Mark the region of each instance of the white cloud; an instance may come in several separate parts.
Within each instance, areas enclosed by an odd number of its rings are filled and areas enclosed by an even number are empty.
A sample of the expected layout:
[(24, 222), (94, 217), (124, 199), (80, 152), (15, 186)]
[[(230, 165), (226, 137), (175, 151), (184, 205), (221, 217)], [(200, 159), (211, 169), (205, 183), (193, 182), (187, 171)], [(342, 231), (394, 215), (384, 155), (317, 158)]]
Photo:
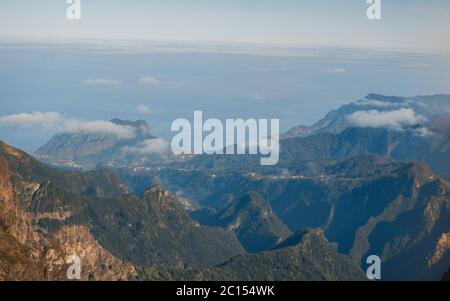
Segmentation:
[(95, 121), (91, 121), (85, 122), (77, 120), (67, 120), (69, 121), (64, 121), (63, 125), (65, 132), (72, 133), (82, 133), (86, 134), (93, 133), (100, 133), (114, 135), (119, 139), (130, 139), (134, 138), (136, 134), (135, 129), (129, 126), (125, 126), (116, 124), (110, 121), (99, 120)]
[(324, 71), (327, 73), (339, 74), (343, 74), (346, 73), (346, 70), (341, 68), (333, 68), (335, 69), (331, 69)]
[(137, 110), (139, 113), (146, 114), (150, 114), (152, 111), (150, 107), (146, 105), (142, 104), (137, 106)]
[(57, 112), (35, 112), (33, 113), (24, 113), (16, 114), (0, 117), (0, 125), (12, 125), (26, 127), (30, 126), (39, 127), (54, 127), (67, 133), (102, 133), (114, 135), (119, 139), (130, 139), (136, 137), (135, 128), (116, 124), (110, 121), (99, 120), (93, 121), (82, 121), (75, 119), (66, 119)]
[(59, 113), (55, 112), (36, 112), (32, 113), (23, 113), (10, 115), (8, 116), (0, 117), (0, 124), (18, 125), (23, 126), (30, 126), (34, 125), (34, 126), (38, 125), (43, 126), (52, 126), (61, 121), (62, 119)]
[(169, 151), (169, 147), (168, 143), (164, 140), (160, 138), (155, 138), (157, 139), (148, 139), (141, 142), (138, 146), (126, 147), (123, 148), (123, 151), (130, 153), (141, 154), (139, 155), (160, 154), (164, 154), (168, 152)]
[(402, 109), (390, 111), (381, 111), (375, 110), (361, 111), (355, 112), (347, 116), (347, 120), (351, 123), (357, 126), (364, 127), (380, 127), (389, 128), (397, 130), (402, 130), (404, 127), (409, 126), (417, 125), (425, 123), (427, 120), (425, 117), (417, 114), (410, 108), (402, 108)]
[(109, 79), (88, 79), (83, 81), (84, 84), (91, 85), (110, 86), (117, 86), (122, 84), (122, 82), (117, 80)]
[(147, 76), (140, 79), (139, 78), (139, 82), (140, 84), (149, 85), (159, 85), (161, 81), (155, 78), (150, 76)]
[(428, 129), (429, 128), (424, 127), (420, 127), (420, 128), (414, 130), (414, 134), (421, 137), (428, 137), (434, 134), (433, 133), (433, 132)]

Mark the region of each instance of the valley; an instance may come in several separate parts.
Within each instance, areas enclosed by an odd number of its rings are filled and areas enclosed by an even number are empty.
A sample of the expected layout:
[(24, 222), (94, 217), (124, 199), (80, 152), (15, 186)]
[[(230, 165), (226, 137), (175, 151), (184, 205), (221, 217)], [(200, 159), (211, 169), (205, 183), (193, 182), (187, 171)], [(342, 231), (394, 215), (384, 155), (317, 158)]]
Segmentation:
[[(160, 138), (151, 135), (147, 122), (112, 119), (113, 123), (130, 127), (137, 135), (130, 139), (121, 139), (105, 134), (58, 134), (31, 156), (4, 143), (0, 143), (1, 206), (0, 211), (0, 263), (2, 279), (60, 279), (64, 278), (65, 256), (81, 253), (84, 279), (188, 280), (365, 280), (366, 257), (378, 255), (382, 262), (383, 280), (436, 280), (441, 278), (450, 266), (448, 237), (450, 229), (449, 138), (449, 117), (434, 109), (441, 102), (450, 100), (442, 96), (407, 98), (370, 95), (364, 99), (331, 112), (313, 127), (296, 127), (281, 137), (279, 164), (261, 167), (258, 157), (240, 155), (176, 155), (163, 148), (148, 148), (152, 145), (161, 146)], [(395, 110), (399, 107), (413, 110), (422, 124), (405, 124), (400, 128), (357, 126), (349, 118), (362, 110)], [(143, 148), (152, 152), (136, 151)]]

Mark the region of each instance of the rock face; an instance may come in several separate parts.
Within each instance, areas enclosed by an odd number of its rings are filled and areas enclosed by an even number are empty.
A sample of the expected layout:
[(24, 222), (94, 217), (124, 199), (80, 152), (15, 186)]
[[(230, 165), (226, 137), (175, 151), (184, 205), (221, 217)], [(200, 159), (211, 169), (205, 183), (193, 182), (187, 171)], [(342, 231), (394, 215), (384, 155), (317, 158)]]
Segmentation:
[[(277, 166), (261, 167), (256, 156), (215, 156), (203, 155), (163, 160), (159, 157), (145, 162), (141, 157), (122, 151), (140, 147), (142, 140), (154, 141), (145, 123), (113, 120), (117, 125), (131, 127), (138, 133), (135, 140), (98, 135), (58, 135), (35, 155), (44, 161), (51, 157), (68, 163), (85, 164), (89, 169), (99, 164), (113, 167), (137, 196), (127, 195), (127, 189), (118, 178), (107, 169), (96, 170), (86, 174), (52, 171), (16, 150), (3, 146), (7, 153), (9, 169), (15, 175), (4, 174), (4, 178), (24, 179), (22, 184), (6, 181), (0, 195), (6, 200), (2, 222), (8, 229), (3, 235), (6, 242), (16, 238), (22, 245), (30, 235), (29, 223), (37, 224), (40, 232), (52, 235), (65, 226), (86, 226), (98, 243), (117, 257), (145, 268), (155, 279), (161, 279), (161, 267), (171, 263), (184, 269), (206, 269), (245, 251), (257, 252), (271, 248), (290, 234), (289, 229), (295, 232), (308, 227), (322, 229), (329, 241), (337, 244), (337, 250), (364, 266), (366, 256), (379, 254), (383, 263), (383, 278), (397, 280), (438, 280), (450, 265), (449, 239), (450, 223), (450, 185), (445, 179), (450, 179), (450, 95), (410, 97), (395, 97), (370, 94), (366, 98), (334, 110), (313, 126), (301, 126), (290, 131), (280, 142), (280, 160)], [(415, 121), (399, 127), (358, 125), (349, 116), (362, 111), (378, 115), (400, 110), (412, 115)], [(267, 257), (246, 253), (243, 257), (250, 266)], [(183, 200), (183, 206), (193, 211), (188, 216), (178, 200)], [(175, 199), (164, 187), (177, 194)], [(228, 270), (234, 275), (237, 266)], [(147, 188), (156, 183), (164, 185)]]
[(26, 178), (10, 168), (10, 162), (6, 159), (9, 155), (18, 160), (27, 160), (27, 155), (0, 142), (0, 280), (67, 280), (66, 272), (69, 264), (65, 263), (69, 257), (73, 255), (79, 256), (82, 270), (81, 277), (85, 280), (92, 279), (107, 280), (130, 279), (137, 276), (136, 270), (134, 266), (119, 259), (99, 245), (88, 228), (84, 226), (62, 226), (55, 233), (50, 233), (41, 227), (40, 222), (44, 220), (48, 222), (61, 222), (71, 218), (72, 212), (68, 209), (63, 207), (55, 208), (50, 211), (39, 209), (39, 203), (46, 194), (47, 190), (39, 183)]
[(203, 196), (197, 200), (203, 206), (208, 205), (221, 212), (226, 212), (223, 206), (228, 199), (234, 201), (236, 196), (243, 195), (249, 191), (255, 191), (267, 200), (277, 217), (293, 231), (298, 231), (306, 227), (322, 228), (328, 240), (337, 243), (339, 252), (347, 254), (364, 267), (366, 258), (371, 255), (379, 255), (383, 262), (383, 279), (407, 280), (435, 280), (440, 278), (450, 264), (449, 253), (446, 240), (450, 227), (450, 184), (437, 176), (423, 163), (410, 163), (393, 161), (383, 157), (364, 155), (344, 159), (335, 163), (324, 164), (319, 168), (322, 172), (315, 176), (300, 176), (296, 173), (266, 175), (261, 172), (215, 172), (216, 177), (211, 177), (208, 172), (188, 171), (184, 172), (163, 170), (157, 174), (160, 181), (174, 189), (186, 188), (187, 197)]
[[(363, 278), (363, 273), (347, 256), (337, 253), (335, 246), (326, 241), (321, 230), (311, 230), (288, 240), (278, 248), (262, 253), (246, 255), (234, 232), (217, 227), (203, 226), (189, 216), (180, 203), (161, 185), (150, 186), (141, 196), (129, 195), (105, 169), (85, 174), (55, 170), (47, 167), (20, 151), (0, 142), (0, 280), (66, 280), (68, 270), (75, 263), (74, 256), (80, 259), (81, 280), (172, 280), (176, 279), (279, 280), (358, 280)], [(269, 206), (257, 194), (250, 194), (235, 204), (230, 216), (242, 220), (242, 224), (232, 221), (241, 237), (259, 236), (259, 227), (273, 239), (271, 245), (288, 235), (289, 231), (273, 214)], [(109, 191), (108, 187), (119, 187)], [(227, 220), (225, 212), (223, 218)]]
[(126, 190), (117, 179), (105, 170), (86, 173), (66, 172), (49, 168), (20, 151), (0, 142), (0, 255), (0, 278), (8, 280), (65, 280), (68, 266), (66, 262), (70, 256), (76, 255), (81, 259), (82, 279), (101, 280), (136, 279), (139, 269), (144, 267), (172, 265), (177, 266), (191, 265), (199, 267), (221, 263), (231, 257), (244, 252), (237, 238), (221, 229), (200, 226), (196, 221), (192, 220), (167, 190), (160, 186), (151, 187), (140, 197), (128, 195)]
[(202, 226), (190, 217), (179, 202), (165, 189), (160, 186), (152, 186), (140, 196), (128, 196), (123, 199), (106, 199), (89, 202), (81, 217), (86, 220), (86, 223), (95, 225), (94, 233), (101, 243), (115, 254), (127, 260), (143, 266), (166, 266), (203, 267), (218, 264), (231, 257), (245, 252), (235, 235), (220, 228)]
[[(370, 183), (365, 184), (345, 195), (335, 205), (333, 218), (327, 229), (326, 234), (329, 239), (338, 242), (340, 251), (346, 253), (356, 260), (363, 262), (367, 256), (377, 254), (382, 258), (384, 278), (386, 280), (402, 279), (406, 280), (429, 279), (438, 280), (450, 263), (450, 257), (447, 240), (450, 223), (450, 184), (434, 176), (429, 169), (422, 165), (410, 164), (398, 170), (390, 176), (384, 176)], [(355, 217), (350, 220), (348, 212), (352, 212)]]

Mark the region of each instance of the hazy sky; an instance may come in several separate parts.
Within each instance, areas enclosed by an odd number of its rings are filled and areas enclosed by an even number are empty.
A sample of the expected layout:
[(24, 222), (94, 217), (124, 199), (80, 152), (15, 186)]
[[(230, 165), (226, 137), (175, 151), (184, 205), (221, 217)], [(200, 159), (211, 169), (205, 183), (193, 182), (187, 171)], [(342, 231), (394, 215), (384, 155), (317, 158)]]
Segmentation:
[(356, 47), (376, 47), (389, 48), (424, 49), (450, 52), (450, 0), (382, 0), (382, 21), (370, 21), (366, 18), (367, 0), (316, 0), (312, 1), (296, 0), (132, 0), (125, 1), (113, 0), (82, 0), (81, 21), (68, 21), (65, 12), (68, 5), (65, 0), (0, 0), (0, 36), (45, 37), (113, 38), (124, 39), (173, 40), (278, 43)]
[[(108, 120), (116, 117), (129, 120), (148, 119), (154, 135), (170, 139), (170, 123), (177, 118), (191, 118), (193, 110), (201, 110), (210, 118), (279, 118), (282, 132), (301, 124), (312, 124), (332, 109), (359, 99), (372, 92), (390, 95), (407, 96), (450, 92), (450, 0), (381, 0), (382, 20), (372, 22), (366, 18), (367, 0), (143, 0), (81, 0), (81, 21), (69, 21), (66, 16), (67, 0), (0, 0), (0, 117), (24, 118), (22, 113), (35, 114), (44, 126), (0, 123), (0, 140), (32, 152), (61, 130), (47, 125), (47, 116), (58, 114), (63, 118), (85, 121)], [(225, 43), (171, 43), (166, 41), (196, 41)], [(265, 44), (287, 44), (301, 47), (272, 47)], [(34, 39), (9, 39), (9, 37), (22, 37)], [(56, 43), (50, 38), (65, 38)], [(41, 116), (35, 112), (53, 113)], [(88, 41), (75, 38), (93, 38)], [(263, 45), (250, 45), (245, 43), (259, 43)]]

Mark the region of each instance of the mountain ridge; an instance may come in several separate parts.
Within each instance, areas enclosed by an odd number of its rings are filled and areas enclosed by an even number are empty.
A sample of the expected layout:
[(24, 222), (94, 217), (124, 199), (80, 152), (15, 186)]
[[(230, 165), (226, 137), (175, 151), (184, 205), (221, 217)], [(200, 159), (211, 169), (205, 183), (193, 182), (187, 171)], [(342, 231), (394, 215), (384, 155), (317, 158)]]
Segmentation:
[(261, 281), (279, 281), (285, 279), (291, 279), (297, 281), (307, 280), (310, 281), (363, 281), (367, 280), (366, 276), (357, 264), (341, 254), (337, 253), (335, 246), (329, 243), (321, 231), (316, 229), (306, 229), (299, 238), (296, 244), (286, 246), (255, 254), (249, 254), (237, 256), (222, 264), (215, 267), (200, 271), (196, 271), (189, 273), (189, 277), (194, 280), (235, 281), (249, 281), (256, 277)]
[(444, 94), (440, 94), (424, 96), (404, 97), (379, 95), (381, 94), (371, 93), (364, 98), (355, 102), (341, 106), (337, 109), (331, 111), (323, 118), (311, 126), (300, 125), (292, 128), (281, 136), (284, 138), (304, 137), (315, 134), (326, 132), (338, 134), (353, 124), (347, 119), (350, 115), (357, 112), (367, 111), (387, 112), (402, 109), (410, 109), (419, 116), (423, 116), (426, 118), (431, 118), (436, 115), (445, 114), (450, 114), (450, 95)]
[[(225, 240), (226, 234), (219, 229), (203, 227), (190, 218), (168, 191), (160, 185), (151, 186), (140, 196), (134, 196), (124, 193), (117, 196), (89, 197), (64, 191), (58, 184), (43, 180), (43, 174), (34, 177), (33, 168), (23, 175), (28, 165), (42, 165), (25, 153), (0, 142), (0, 255), (0, 280), (65, 280), (66, 258), (74, 254), (81, 254), (83, 280), (164, 280), (201, 278), (213, 280), (218, 278), (213, 266), (227, 266), (227, 260), (244, 260), (244, 264), (249, 264), (248, 270), (264, 274), (236, 274), (233, 280), (240, 279), (259, 280), (263, 277), (280, 280), (307, 280), (362, 279), (365, 274), (344, 255), (340, 254), (321, 236), (311, 237), (312, 244), (304, 239), (299, 246), (246, 256), (237, 248), (233, 251), (233, 240)], [(61, 177), (79, 174), (42, 167), (48, 175), (54, 173)], [(222, 271), (219, 277), (228, 280), (234, 267)], [(315, 245), (323, 249), (317, 256), (313, 250)], [(283, 271), (271, 263), (282, 263)], [(308, 268), (303, 267), (302, 262), (308, 262)], [(326, 256), (327, 262), (322, 261), (322, 256)], [(143, 248), (138, 243), (144, 243)]]
[[(238, 241), (233, 235), (219, 228), (210, 228), (201, 226), (190, 218), (178, 202), (167, 192), (151, 187), (142, 198), (124, 193), (101, 196), (88, 196), (75, 193), (76, 187), (85, 187), (73, 181), (79, 179), (84, 180), (84, 174), (51, 169), (36, 161), (27, 154), (0, 142), (0, 225), (7, 234), (1, 235), (5, 239), (0, 246), (0, 253), (12, 254), (7, 242), (13, 238), (25, 249), (30, 248), (40, 255), (32, 261), (38, 264), (42, 255), (40, 249), (49, 249), (55, 252), (54, 261), (44, 261), (42, 268), (55, 265), (56, 273), (48, 275), (48, 279), (64, 279), (65, 257), (74, 251), (88, 253), (83, 260), (89, 262), (89, 273), (102, 279), (118, 279), (112, 275), (118, 273), (121, 279), (137, 276), (137, 268), (144, 266), (155, 266), (173, 264), (186, 264), (200, 267), (219, 263), (234, 255), (244, 252)], [(96, 262), (102, 258), (115, 263), (120, 271), (100, 269)], [(36, 175), (32, 171), (39, 170), (28, 166), (37, 166), (46, 172)], [(67, 182), (72, 182), (72, 192), (63, 190)], [(49, 179), (64, 179), (55, 183), (43, 180), (47, 175)], [(61, 247), (51, 247), (54, 241), (61, 241)], [(102, 181), (102, 177), (93, 177), (90, 181)], [(20, 276), (14, 275), (2, 275), (7, 279)], [(109, 184), (111, 188), (117, 185), (113, 182)], [(129, 271), (121, 274), (122, 269)], [(80, 245), (81, 241), (87, 245)]]
[(217, 213), (215, 216), (211, 217), (213, 225), (220, 226), (235, 233), (241, 243), (248, 252), (253, 253), (270, 249), (283, 240), (292, 234), (288, 227), (274, 214), (270, 206), (258, 193), (250, 192), (239, 199), (231, 202), (225, 209)]

